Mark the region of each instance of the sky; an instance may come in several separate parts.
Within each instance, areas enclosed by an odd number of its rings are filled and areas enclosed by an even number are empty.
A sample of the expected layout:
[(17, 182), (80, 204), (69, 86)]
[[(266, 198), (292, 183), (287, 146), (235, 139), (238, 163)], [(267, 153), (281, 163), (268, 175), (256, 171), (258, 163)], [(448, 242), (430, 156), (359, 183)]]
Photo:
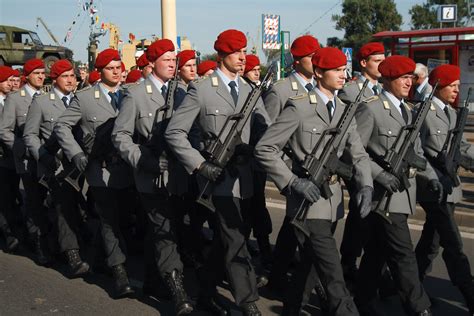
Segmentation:
[[(331, 19), (332, 15), (341, 13), (341, 0), (241, 0), (237, 1), (223, 0), (176, 0), (177, 24), (177, 32), (179, 36), (186, 36), (198, 51), (204, 54), (214, 53), (213, 44), (219, 32), (231, 28), (238, 29), (247, 34), (249, 39), (249, 47), (256, 45), (261, 47), (261, 17), (263, 13), (280, 15), (281, 30), (289, 31), (291, 40), (307, 32), (318, 38), (321, 43), (325, 44), (328, 37), (343, 37), (344, 33), (335, 29), (335, 23)], [(36, 31), (44, 44), (53, 44), (52, 40), (41, 25), (37, 26), (36, 18), (41, 17), (61, 44), (74, 50), (74, 60), (87, 61), (87, 50), (90, 20), (89, 14), (82, 9), (82, 5), (90, 0), (0, 0), (0, 24), (20, 27)], [(124, 42), (128, 42), (128, 34), (133, 33), (137, 39), (148, 38), (154, 33), (161, 38), (161, 0), (93, 0), (98, 10), (99, 23), (114, 23), (120, 28), (121, 38)], [(410, 23), (408, 11), (417, 1), (413, 0), (396, 0), (397, 8), (403, 19), (402, 30), (408, 30)], [(108, 34), (99, 38), (99, 49), (108, 48)], [(68, 30), (71, 26), (71, 41), (63, 42)], [(263, 59), (263, 52), (259, 50), (258, 54)]]

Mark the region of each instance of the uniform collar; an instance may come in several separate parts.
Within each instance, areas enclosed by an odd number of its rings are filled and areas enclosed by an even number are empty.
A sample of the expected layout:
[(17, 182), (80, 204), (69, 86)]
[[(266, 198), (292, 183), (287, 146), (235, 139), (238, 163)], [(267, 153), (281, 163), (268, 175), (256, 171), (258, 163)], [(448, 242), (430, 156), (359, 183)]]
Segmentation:
[(168, 81), (165, 83), (164, 84), (153, 75), (153, 73), (150, 73), (147, 78), (152, 82), (160, 93), (161, 93), (163, 85), (164, 86), (168, 87)]
[(220, 78), (223, 82), (228, 90), (229, 92), (230, 90), (229, 82), (234, 81), (236, 84), (236, 88), (238, 92), (239, 90), (239, 78), (240, 76), (238, 74), (234, 80), (232, 80), (225, 75), (218, 67), (215, 71), (215, 72)]
[(438, 98), (435, 96), (434, 95), (432, 99), (433, 103), (434, 103), (439, 107), (440, 107), (441, 110), (445, 110), (444, 109), (447, 105)]
[(24, 85), (25, 90), (26, 90), (31, 97), (33, 97), (36, 93), (40, 93), (40, 90), (37, 90), (31, 86), (28, 83)]
[(334, 97), (331, 99), (330, 99), (316, 86), (313, 90), (315, 91), (325, 104), (326, 104), (330, 101), (334, 102), (333, 103), (333, 107), (335, 104), (335, 94)]
[(68, 105), (71, 99), (73, 94), (72, 93), (72, 92), (67, 95), (63, 94), (57, 87), (54, 87), (53, 90), (56, 95), (62, 100), (62, 99), (65, 95), (68, 99)]
[(400, 113), (401, 115), (401, 104), (405, 102), (403, 102), (404, 100), (402, 99), (400, 100), (391, 93), (385, 90), (381, 91), (397, 109)]
[(314, 88), (316, 84), (314, 78), (312, 77), (310, 81), (305, 80), (300, 74), (295, 71), (293, 71), (293, 73), (298, 82), (306, 89), (306, 85), (309, 83), (311, 83), (313, 87)]

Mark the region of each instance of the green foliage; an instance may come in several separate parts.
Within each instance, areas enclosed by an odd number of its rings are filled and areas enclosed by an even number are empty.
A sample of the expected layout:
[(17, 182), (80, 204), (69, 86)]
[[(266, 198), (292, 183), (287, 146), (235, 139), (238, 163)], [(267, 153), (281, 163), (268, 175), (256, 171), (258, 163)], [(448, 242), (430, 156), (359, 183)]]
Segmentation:
[(336, 22), (336, 30), (345, 30), (345, 34), (341, 45), (347, 47), (353, 47), (356, 51), (365, 43), (370, 41), (373, 34), (382, 31), (386, 31), (390, 30), (395, 31), (399, 30), (402, 23), (402, 17), (398, 12), (394, 0), (344, 0), (342, 7), (342, 15), (333, 15), (332, 20)]
[[(415, 5), (408, 11), (411, 17), (411, 29), (424, 29), (439, 28), (440, 24), (437, 20), (437, 14), (438, 6), (444, 4), (457, 4), (458, 12), (458, 21), (456, 22), (456, 26), (463, 26), (467, 24), (469, 17), (467, 2), (466, 0), (428, 0), (424, 3)], [(450, 24), (451, 25), (444, 24), (443, 27), (447, 27), (454, 26), (454, 23)]]

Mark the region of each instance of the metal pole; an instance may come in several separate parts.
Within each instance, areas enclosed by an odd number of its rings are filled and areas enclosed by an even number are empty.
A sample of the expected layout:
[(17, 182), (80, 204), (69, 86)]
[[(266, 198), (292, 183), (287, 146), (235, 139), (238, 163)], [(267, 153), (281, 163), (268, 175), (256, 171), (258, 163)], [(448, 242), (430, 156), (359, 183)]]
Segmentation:
[(176, 49), (178, 49), (177, 44), (176, 9), (176, 0), (161, 0), (161, 6), (162, 28), (162, 38), (170, 39), (174, 44)]
[(284, 78), (284, 76), (285, 70), (284, 72), (285, 64), (285, 59), (284, 57), (285, 53), (285, 49), (284, 44), (285, 46), (284, 37), (284, 31), (282, 31), (280, 32), (281, 42), (281, 46), (280, 50), (281, 54), (280, 65), (280, 74), (281, 72), (280, 78)]

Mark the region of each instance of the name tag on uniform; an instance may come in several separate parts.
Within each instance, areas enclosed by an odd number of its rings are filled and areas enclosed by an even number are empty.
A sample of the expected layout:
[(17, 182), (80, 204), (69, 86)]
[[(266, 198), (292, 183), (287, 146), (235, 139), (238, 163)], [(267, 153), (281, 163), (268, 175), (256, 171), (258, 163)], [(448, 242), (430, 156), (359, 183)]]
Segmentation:
[(95, 90), (95, 96), (94, 94), (95, 99), (99, 99), (100, 97), (100, 92), (97, 90)]
[(217, 87), (218, 85), (218, 78), (216, 77), (211, 77), (211, 83), (213, 87)]
[(390, 105), (389, 105), (388, 101), (383, 101), (383, 103), (384, 109), (389, 110), (390, 109)]

